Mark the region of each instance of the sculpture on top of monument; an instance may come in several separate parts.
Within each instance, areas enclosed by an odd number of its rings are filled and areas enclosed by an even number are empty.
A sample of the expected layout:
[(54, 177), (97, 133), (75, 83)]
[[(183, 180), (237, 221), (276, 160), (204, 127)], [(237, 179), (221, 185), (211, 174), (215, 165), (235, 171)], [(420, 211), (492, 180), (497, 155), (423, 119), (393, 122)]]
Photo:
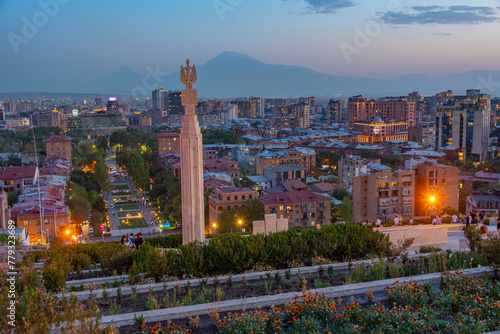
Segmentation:
[(192, 88), (192, 84), (196, 82), (197, 80), (196, 66), (194, 65), (191, 67), (189, 66), (190, 62), (188, 58), (186, 62), (186, 66), (185, 68), (182, 64), (181, 66), (181, 70), (180, 74), (181, 78), (181, 82), (186, 85), (186, 90), (191, 90)]

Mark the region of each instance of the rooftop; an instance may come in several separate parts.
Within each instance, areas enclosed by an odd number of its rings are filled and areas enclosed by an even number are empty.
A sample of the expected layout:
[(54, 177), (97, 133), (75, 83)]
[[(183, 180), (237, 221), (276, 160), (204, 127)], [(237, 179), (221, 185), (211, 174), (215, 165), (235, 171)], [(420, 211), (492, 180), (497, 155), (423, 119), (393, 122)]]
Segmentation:
[(329, 201), (331, 200), (327, 197), (311, 191), (290, 191), (286, 192), (282, 192), (270, 194), (265, 196), (261, 198), (262, 203), (266, 205), (267, 204), (293, 203), (315, 201)]
[(18, 180), (23, 179), (34, 178), (36, 173), (37, 167), (33, 166), (14, 166), (10, 167), (1, 167), (0, 170), (0, 180)]

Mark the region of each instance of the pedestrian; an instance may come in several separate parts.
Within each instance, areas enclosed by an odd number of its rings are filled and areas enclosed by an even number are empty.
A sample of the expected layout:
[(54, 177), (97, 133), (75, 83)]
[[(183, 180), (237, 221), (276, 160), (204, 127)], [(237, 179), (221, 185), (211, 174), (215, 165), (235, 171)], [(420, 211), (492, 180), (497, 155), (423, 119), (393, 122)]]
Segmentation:
[(466, 226), (469, 226), (472, 222), (472, 217), (470, 212), (465, 216), (465, 220)]
[(128, 237), (129, 240), (132, 245), (133, 248), (135, 248), (134, 243), (134, 237), (133, 233), (130, 233)]
[(375, 227), (380, 227), (381, 225), (381, 219), (379, 218), (378, 217), (375, 223)]
[(413, 225), (413, 219), (414, 218), (410, 217), (409, 222), (409, 226)]
[(140, 246), (145, 242), (143, 238), (141, 233), (137, 233), (136, 238), (134, 244), (135, 242), (135, 248), (138, 249), (139, 249)]
[(452, 223), (455, 224), (458, 222), (458, 218), (456, 214), (455, 213), (452, 217)]
[(399, 226), (400, 220), (399, 221), (399, 217), (396, 216), (394, 219), (394, 224), (395, 226)]
[(432, 220), (432, 225), (437, 225), (437, 217), (434, 217)]
[(481, 212), (479, 215), (479, 222), (482, 223), (484, 222), (484, 212)]
[(442, 223), (442, 218), (439, 214), (437, 218), (437, 225), (441, 225)]
[(121, 238), (120, 243), (125, 246), (126, 246), (130, 249), (133, 250), (134, 248), (134, 246), (130, 240), (127, 236), (128, 235), (123, 235)]

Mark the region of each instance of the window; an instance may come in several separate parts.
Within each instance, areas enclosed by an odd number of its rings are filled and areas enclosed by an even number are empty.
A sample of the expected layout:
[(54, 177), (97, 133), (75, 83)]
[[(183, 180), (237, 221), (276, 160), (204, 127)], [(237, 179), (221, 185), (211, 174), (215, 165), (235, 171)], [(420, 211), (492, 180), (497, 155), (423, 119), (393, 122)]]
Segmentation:
[(285, 208), (282, 206), (280, 206), (279, 209), (281, 211)]
[(249, 199), (252, 199), (252, 195), (249, 195)]
[(443, 169), (442, 174), (445, 175), (446, 175), (446, 170)]
[(234, 196), (234, 200), (237, 200), (238, 198), (238, 196)]

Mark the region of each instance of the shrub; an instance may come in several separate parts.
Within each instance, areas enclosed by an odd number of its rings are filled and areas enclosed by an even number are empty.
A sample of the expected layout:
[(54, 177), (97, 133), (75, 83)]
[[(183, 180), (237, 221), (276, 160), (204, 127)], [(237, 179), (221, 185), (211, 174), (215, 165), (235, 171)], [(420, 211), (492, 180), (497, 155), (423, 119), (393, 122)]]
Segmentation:
[(468, 245), (471, 251), (476, 251), (481, 249), (482, 239), (481, 235), (481, 231), (474, 226), (470, 225), (464, 227), (464, 234), (468, 241)]
[(59, 255), (48, 259), (48, 260), (44, 265), (43, 270), (42, 268), (44, 285), (47, 290), (52, 291), (58, 290), (65, 286), (67, 277), (71, 269), (70, 261), (67, 256)]
[(421, 246), (418, 252), (419, 253), (421, 254), (425, 253), (438, 252), (442, 251), (442, 248), (431, 246)]

